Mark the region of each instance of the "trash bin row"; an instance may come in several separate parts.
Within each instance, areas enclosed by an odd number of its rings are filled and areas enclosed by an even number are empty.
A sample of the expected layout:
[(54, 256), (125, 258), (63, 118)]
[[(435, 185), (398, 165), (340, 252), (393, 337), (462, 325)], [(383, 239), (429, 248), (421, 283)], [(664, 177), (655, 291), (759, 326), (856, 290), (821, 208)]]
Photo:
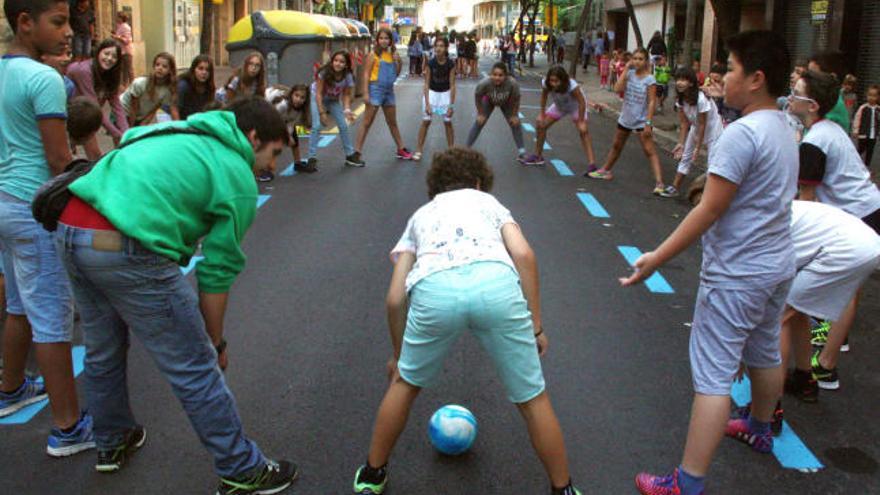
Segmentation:
[(334, 52), (344, 49), (350, 53), (355, 80), (360, 81), (365, 69), (364, 63), (371, 48), (371, 35), (368, 27), (359, 21), (323, 15), (292, 11), (258, 11), (238, 21), (231, 29), (226, 47), (230, 55), (230, 64), (234, 66), (241, 65), (249, 54), (255, 51), (261, 52), (266, 62), (268, 84), (283, 84), (289, 86), (297, 84), (309, 84), (313, 81), (317, 68), (328, 61)]

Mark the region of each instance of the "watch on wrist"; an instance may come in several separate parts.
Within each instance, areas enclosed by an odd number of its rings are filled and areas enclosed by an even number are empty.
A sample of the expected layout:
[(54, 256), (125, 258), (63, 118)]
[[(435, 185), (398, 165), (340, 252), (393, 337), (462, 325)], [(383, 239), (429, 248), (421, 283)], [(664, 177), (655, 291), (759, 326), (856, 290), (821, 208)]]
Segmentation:
[(647, 120), (646, 122), (646, 126), (650, 126), (652, 127), (653, 125), (652, 120)]
[(221, 338), (221, 340), (219, 344), (215, 346), (215, 349), (218, 355), (223, 353), (226, 349), (227, 345), (227, 341), (223, 338)]

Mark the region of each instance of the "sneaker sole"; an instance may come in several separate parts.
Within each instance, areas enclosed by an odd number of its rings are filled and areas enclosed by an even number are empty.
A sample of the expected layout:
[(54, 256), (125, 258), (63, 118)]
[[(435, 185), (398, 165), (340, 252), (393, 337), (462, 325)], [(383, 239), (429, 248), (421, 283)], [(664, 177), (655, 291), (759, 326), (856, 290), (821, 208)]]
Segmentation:
[(4, 409), (0, 410), (0, 418), (2, 418), (11, 415), (20, 410), (32, 404), (39, 402), (48, 398), (48, 394), (42, 394), (17, 403)]
[(366, 166), (366, 164), (361, 163), (361, 164), (353, 162), (345, 161), (345, 165), (349, 167), (360, 168), (362, 168)]
[(820, 389), (827, 390), (839, 390), (840, 386), (839, 380), (833, 381), (824, 381), (818, 380), (818, 385)]
[(47, 447), (46, 453), (51, 457), (58, 458), (68, 457), (87, 450), (93, 449), (97, 446), (94, 441), (86, 442), (79, 444), (62, 447)]
[(850, 346), (847, 344), (840, 346), (840, 352), (845, 353), (850, 351)]
[[(103, 473), (113, 473), (119, 471), (122, 467), (122, 463), (117, 464), (96, 464), (94, 469), (98, 472)], [(143, 431), (143, 435), (137, 443), (130, 447), (131, 450), (126, 457), (126, 459), (130, 457), (133, 453), (140, 449), (145, 443), (147, 435), (145, 428)]]
[[(289, 481), (282, 485), (278, 487), (273, 488), (264, 490), (260, 490), (252, 492), (255, 495), (273, 495), (281, 492), (289, 488), (298, 477), (300, 472), (297, 470), (293, 475)], [(214, 495), (223, 495), (219, 490)]]

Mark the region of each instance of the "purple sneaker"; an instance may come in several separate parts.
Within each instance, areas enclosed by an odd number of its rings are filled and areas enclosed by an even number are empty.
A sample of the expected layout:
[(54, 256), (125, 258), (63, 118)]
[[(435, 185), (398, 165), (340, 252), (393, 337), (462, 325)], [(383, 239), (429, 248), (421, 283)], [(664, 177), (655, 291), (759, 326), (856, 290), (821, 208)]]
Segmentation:
[(536, 166), (545, 165), (545, 161), (543, 157), (535, 154), (530, 154), (525, 157), (522, 161), (523, 164), (529, 166)]
[(663, 476), (654, 475), (643, 472), (638, 474), (635, 479), (635, 483), (637, 488), (642, 495), (681, 495), (682, 492), (678, 481), (680, 469), (676, 468), (671, 475)]
[(727, 424), (725, 431), (725, 435), (738, 440), (751, 446), (752, 449), (760, 453), (768, 453), (772, 452), (773, 446), (773, 434), (770, 429), (764, 434), (756, 434), (751, 431), (749, 425), (749, 417), (747, 413), (744, 418), (730, 419)]

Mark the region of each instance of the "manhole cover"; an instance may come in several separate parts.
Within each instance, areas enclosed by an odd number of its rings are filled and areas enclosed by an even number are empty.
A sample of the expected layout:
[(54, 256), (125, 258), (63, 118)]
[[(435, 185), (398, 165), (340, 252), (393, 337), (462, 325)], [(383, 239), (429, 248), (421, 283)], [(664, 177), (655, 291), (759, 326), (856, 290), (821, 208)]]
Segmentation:
[(872, 474), (876, 472), (878, 468), (877, 461), (861, 450), (854, 447), (841, 447), (839, 448), (832, 448), (825, 450), (824, 454), (831, 464), (845, 472), (859, 474)]

